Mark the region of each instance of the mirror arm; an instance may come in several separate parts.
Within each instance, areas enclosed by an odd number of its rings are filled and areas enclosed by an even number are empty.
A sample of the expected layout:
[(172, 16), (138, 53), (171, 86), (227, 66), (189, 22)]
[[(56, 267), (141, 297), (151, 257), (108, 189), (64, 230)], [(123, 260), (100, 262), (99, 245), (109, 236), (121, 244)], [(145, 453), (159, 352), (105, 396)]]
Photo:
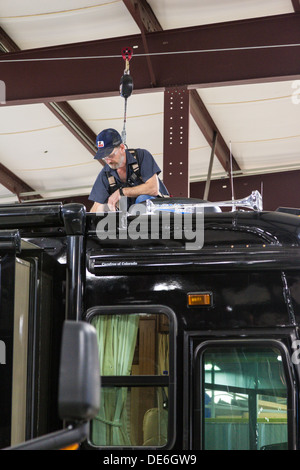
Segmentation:
[(64, 429), (56, 432), (27, 441), (21, 444), (3, 449), (4, 450), (59, 450), (76, 443), (80, 443), (84, 441), (88, 437), (89, 433), (89, 422), (87, 422), (71, 425)]

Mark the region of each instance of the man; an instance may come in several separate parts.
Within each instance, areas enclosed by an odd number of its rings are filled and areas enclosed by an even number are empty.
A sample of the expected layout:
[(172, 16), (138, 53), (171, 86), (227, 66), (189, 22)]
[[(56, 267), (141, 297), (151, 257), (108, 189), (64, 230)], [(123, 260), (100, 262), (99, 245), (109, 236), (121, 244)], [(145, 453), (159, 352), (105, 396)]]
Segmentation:
[(137, 148), (135, 157), (125, 146), (119, 133), (114, 129), (109, 128), (102, 131), (97, 137), (96, 142), (98, 150), (94, 158), (104, 160), (106, 164), (100, 172), (95, 182), (89, 197), (94, 203), (90, 212), (103, 212), (108, 210), (113, 211), (118, 210), (119, 199), (123, 196), (127, 196), (128, 207), (133, 204), (142, 202), (149, 198), (156, 197), (160, 195), (168, 195), (168, 191), (158, 177), (160, 170), (152, 155), (146, 150)]

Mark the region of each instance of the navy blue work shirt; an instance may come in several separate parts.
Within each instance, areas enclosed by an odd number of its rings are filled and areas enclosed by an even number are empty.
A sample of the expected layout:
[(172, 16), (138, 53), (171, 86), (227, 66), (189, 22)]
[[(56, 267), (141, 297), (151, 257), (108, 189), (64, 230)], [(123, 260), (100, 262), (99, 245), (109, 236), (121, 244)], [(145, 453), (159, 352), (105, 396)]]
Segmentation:
[[(141, 177), (144, 183), (155, 174), (158, 175), (161, 171), (159, 167), (150, 152), (144, 149), (136, 149), (137, 155), (137, 159), (126, 149), (126, 166), (127, 182), (133, 172), (131, 164), (138, 161)], [(117, 171), (110, 168), (108, 164), (105, 165), (98, 175), (90, 194), (89, 200), (103, 204), (106, 203), (110, 195), (108, 178), (107, 177), (107, 171), (115, 178), (117, 184), (119, 184), (123, 187), (133, 186), (132, 183), (125, 183), (121, 181)], [(168, 192), (163, 184), (159, 179), (159, 191), (163, 194), (168, 195)], [(134, 203), (136, 198), (128, 198), (128, 207)], [(134, 186), (139, 185), (141, 181), (137, 181)]]

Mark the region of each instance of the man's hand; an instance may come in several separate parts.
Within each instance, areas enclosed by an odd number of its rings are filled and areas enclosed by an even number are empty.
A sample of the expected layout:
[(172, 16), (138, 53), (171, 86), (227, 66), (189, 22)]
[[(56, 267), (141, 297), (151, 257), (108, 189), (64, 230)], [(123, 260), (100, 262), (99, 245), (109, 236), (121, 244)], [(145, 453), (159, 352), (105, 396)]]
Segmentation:
[[(142, 194), (147, 194), (151, 196), (157, 196), (159, 191), (159, 185), (158, 178), (156, 174), (151, 177), (146, 182), (136, 186), (128, 187), (123, 188), (123, 193), (125, 197), (130, 197), (135, 198)], [(114, 211), (119, 210), (119, 201), (121, 197), (119, 188), (112, 194), (111, 194), (107, 201), (106, 205), (110, 211)], [(95, 203), (91, 211), (92, 212), (96, 212), (96, 209), (103, 210), (104, 205), (102, 204)]]
[(116, 211), (118, 208), (118, 203), (121, 197), (120, 192), (121, 191), (117, 190), (108, 198), (107, 204), (108, 206), (110, 211)]

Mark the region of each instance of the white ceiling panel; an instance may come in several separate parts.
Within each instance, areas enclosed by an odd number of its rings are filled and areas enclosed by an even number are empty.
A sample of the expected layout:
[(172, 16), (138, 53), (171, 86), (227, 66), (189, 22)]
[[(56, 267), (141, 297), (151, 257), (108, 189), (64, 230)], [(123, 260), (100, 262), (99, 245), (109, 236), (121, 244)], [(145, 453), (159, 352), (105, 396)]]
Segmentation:
[[(127, 100), (126, 141), (129, 148), (147, 148), (155, 157), (159, 165), (163, 170), (163, 116), (164, 96), (162, 92), (155, 92), (144, 94), (134, 94)], [(71, 101), (70, 104), (97, 135), (102, 129), (113, 127), (122, 133), (124, 121), (124, 107), (125, 103), (123, 97), (118, 97), (84, 100)]]
[(242, 170), (247, 171), (281, 170), (287, 168), (300, 167), (300, 104), (294, 92), (298, 90), (293, 86), (298, 82), (290, 81), (282, 82), (201, 89), (199, 93), (209, 112), (219, 129), (222, 129), (222, 134), (228, 146), (231, 144), (232, 153), (236, 156)]
[[(189, 154), (189, 168), (190, 172), (189, 176), (191, 181), (198, 181), (205, 180), (208, 174), (209, 164), (211, 156), (211, 148), (210, 146), (199, 129), (193, 118), (191, 116), (190, 121)], [(214, 156), (213, 163), (212, 175), (224, 175), (224, 170), (216, 156)]]
[(292, 4), (290, 0), (226, 0), (222, 1), (218, 0), (148, 0), (163, 29), (170, 29), (230, 21), (282, 14), (293, 12)]
[(94, 173), (99, 164), (90, 158), (90, 154), (50, 111), (42, 104), (36, 104), (1, 108), (0, 159), (1, 163), (8, 168), (26, 183), (34, 188), (37, 192), (55, 189), (76, 188), (86, 185), (88, 187), (93, 183)]
[(18, 199), (16, 195), (10, 192), (7, 188), (2, 185), (0, 185), (0, 204), (13, 203), (18, 202)]
[(20, 0), (0, 0), (0, 20), (2, 28), (11, 36), (16, 44), (22, 49), (27, 49), (101, 39), (126, 35), (138, 34), (139, 30), (136, 24), (129, 14), (127, 9), (121, 0), (74, 0), (70, 1), (54, 0), (48, 1), (32, 0), (28, 1)]

